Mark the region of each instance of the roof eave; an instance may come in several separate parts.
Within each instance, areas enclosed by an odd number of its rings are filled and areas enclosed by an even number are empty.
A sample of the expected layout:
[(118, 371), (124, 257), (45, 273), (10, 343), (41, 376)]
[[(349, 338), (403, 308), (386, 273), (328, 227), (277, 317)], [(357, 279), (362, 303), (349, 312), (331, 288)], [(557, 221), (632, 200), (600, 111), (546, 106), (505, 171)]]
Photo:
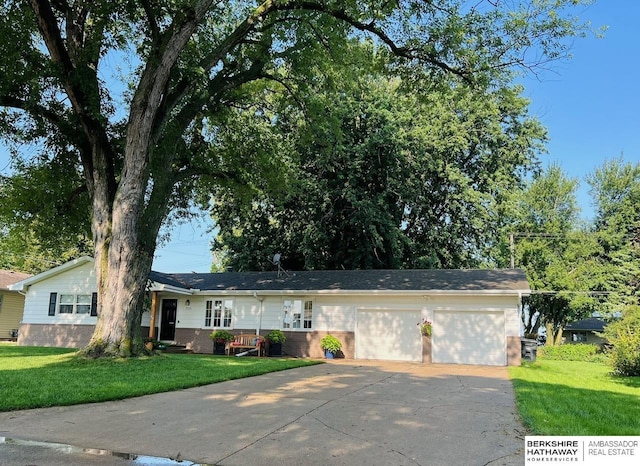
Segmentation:
[(168, 292), (178, 294), (188, 295), (192, 295), (200, 290), (183, 288), (171, 285), (161, 283), (153, 281), (149, 287), (149, 291), (156, 292)]
[(30, 286), (44, 280), (89, 262), (94, 263), (94, 258), (87, 256), (83, 256), (67, 262), (63, 264), (15, 283), (9, 286), (8, 289), (12, 291), (23, 291)]
[(415, 295), (420, 296), (443, 295), (466, 295), (470, 296), (479, 295), (504, 296), (524, 296), (530, 294), (530, 290), (526, 289), (506, 290), (341, 290), (259, 290), (255, 289), (249, 290), (236, 290), (232, 289), (216, 290), (193, 290), (193, 294), (200, 295), (279, 295), (289, 296), (300, 295), (354, 295), (358, 296), (367, 295)]

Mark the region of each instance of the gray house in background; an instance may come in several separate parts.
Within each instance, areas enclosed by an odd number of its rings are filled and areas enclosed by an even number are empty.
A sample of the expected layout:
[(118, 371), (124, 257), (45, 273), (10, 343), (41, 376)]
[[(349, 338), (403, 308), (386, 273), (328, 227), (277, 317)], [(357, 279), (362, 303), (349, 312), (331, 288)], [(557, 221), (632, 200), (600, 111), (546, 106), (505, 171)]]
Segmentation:
[[(464, 364), (520, 365), (520, 322), (521, 298), (531, 292), (523, 271), (511, 269), (489, 270), (382, 270), (274, 272), (239, 272), (178, 274), (151, 272), (149, 287), (151, 307), (143, 316), (143, 333), (169, 344), (180, 345), (199, 353), (212, 353), (211, 331), (224, 327), (235, 334), (246, 333), (265, 335), (272, 329), (281, 329), (287, 337), (282, 349), (288, 355), (299, 357), (323, 357), (320, 339), (329, 332), (342, 342), (345, 358)], [(97, 319), (95, 309), (96, 284), (93, 258), (83, 257), (15, 284), (13, 288), (26, 294), (25, 311), (18, 344), (78, 347), (87, 343)], [(418, 325), (425, 318), (433, 323), (433, 336), (427, 339), (420, 334)]]
[(606, 325), (605, 321), (599, 318), (593, 317), (571, 323), (565, 326), (563, 330), (563, 337), (564, 343), (569, 344), (583, 343), (600, 345), (608, 342), (607, 340), (597, 335), (597, 333), (603, 332)]

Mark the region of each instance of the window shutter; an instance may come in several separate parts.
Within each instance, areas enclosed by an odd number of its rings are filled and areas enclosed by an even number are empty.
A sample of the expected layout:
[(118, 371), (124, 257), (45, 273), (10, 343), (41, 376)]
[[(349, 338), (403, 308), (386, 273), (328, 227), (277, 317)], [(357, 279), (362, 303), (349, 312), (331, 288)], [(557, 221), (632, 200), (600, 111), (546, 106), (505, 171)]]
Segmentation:
[(57, 293), (53, 292), (51, 293), (50, 294), (49, 306), (48, 315), (50, 316), (54, 316), (55, 314), (57, 298)]
[(93, 292), (95, 293), (92, 293), (91, 310), (90, 313), (91, 316), (97, 316), (97, 292)]

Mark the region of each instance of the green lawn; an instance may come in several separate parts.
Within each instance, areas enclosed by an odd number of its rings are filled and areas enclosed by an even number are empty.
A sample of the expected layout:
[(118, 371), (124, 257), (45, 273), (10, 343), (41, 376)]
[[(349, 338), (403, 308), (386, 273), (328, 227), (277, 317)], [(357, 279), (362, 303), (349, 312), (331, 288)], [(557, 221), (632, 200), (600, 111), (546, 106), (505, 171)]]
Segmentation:
[(88, 360), (77, 357), (75, 350), (56, 348), (24, 347), (0, 343), (0, 411), (106, 401), (187, 388), (319, 363), (320, 361), (300, 359), (213, 356), (209, 355), (165, 354), (134, 359)]
[(514, 385), (518, 410), (527, 427), (536, 435), (640, 435), (640, 377), (619, 377), (610, 375), (611, 367), (604, 364), (572, 361), (544, 360), (538, 359), (536, 363), (508, 369)]

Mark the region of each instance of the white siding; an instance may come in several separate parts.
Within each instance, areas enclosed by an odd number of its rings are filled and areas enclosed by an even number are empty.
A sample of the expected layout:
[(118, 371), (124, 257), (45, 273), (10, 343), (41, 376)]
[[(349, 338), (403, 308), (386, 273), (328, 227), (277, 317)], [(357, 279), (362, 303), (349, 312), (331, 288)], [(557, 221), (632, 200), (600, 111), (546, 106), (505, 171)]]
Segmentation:
[[(262, 295), (262, 316), (260, 320), (260, 301), (245, 293), (236, 295), (226, 294), (217, 294), (207, 295), (202, 292), (194, 295), (162, 293), (161, 298), (178, 299), (178, 328), (205, 328), (205, 300), (232, 299), (234, 304), (232, 327), (246, 329), (257, 328), (261, 319), (261, 329), (282, 329), (282, 308), (284, 299), (309, 299), (313, 301), (313, 331), (347, 331), (354, 332), (356, 328), (356, 318), (358, 309), (376, 310), (412, 310), (421, 312), (415, 324), (422, 318), (433, 320), (435, 310), (480, 311), (502, 311), (505, 315), (505, 333), (509, 336), (519, 336), (518, 298), (513, 296), (454, 296), (448, 295), (432, 296), (412, 295), (408, 296), (386, 295), (356, 295), (320, 294)], [(190, 306), (186, 306), (186, 300), (190, 300)]]
[[(60, 294), (89, 295), (97, 291), (97, 284), (94, 271), (93, 262), (88, 262), (31, 285), (28, 290), (25, 297), (24, 314), (21, 323), (30, 324), (62, 324), (95, 325), (97, 321), (97, 317), (86, 314), (59, 314), (56, 308), (56, 315), (48, 316), (50, 293), (57, 293), (57, 303), (59, 307)], [(142, 319), (142, 326), (148, 326), (150, 321), (150, 312), (144, 312)]]
[(97, 319), (87, 314), (57, 314), (53, 316), (48, 316), (50, 292), (58, 293), (58, 305), (60, 294), (90, 294), (97, 291), (95, 275), (92, 262), (88, 262), (39, 282), (30, 286), (25, 297), (25, 308), (22, 322), (29, 324), (54, 324), (58, 323), (73, 324), (95, 324)]

